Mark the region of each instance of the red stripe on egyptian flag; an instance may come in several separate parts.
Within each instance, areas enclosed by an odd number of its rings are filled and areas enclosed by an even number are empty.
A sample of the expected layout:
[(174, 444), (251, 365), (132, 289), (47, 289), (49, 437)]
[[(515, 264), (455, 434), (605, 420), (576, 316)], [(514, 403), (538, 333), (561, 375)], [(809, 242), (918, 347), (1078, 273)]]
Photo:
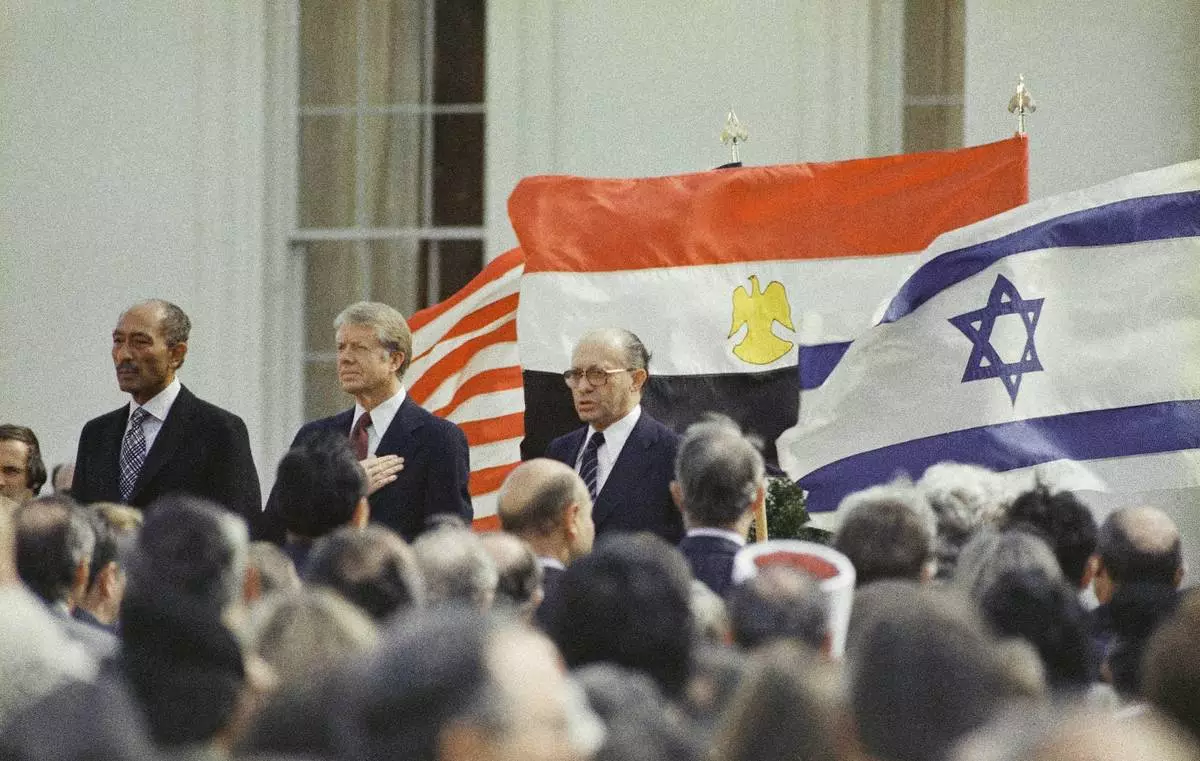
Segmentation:
[(972, 148), (826, 163), (749, 167), (666, 177), (631, 179), (594, 179), (566, 176), (544, 176), (522, 179), (509, 199), (509, 214), (526, 258), (526, 273), (546, 271), (594, 272), (791, 259), (818, 259), (922, 251), (937, 235), (1027, 202), (1027, 138), (1019, 136)]

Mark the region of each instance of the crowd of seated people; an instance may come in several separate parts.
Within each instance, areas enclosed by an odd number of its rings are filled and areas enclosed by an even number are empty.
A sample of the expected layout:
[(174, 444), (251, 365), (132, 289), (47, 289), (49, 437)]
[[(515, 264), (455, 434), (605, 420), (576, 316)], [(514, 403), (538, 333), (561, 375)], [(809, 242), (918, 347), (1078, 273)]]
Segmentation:
[(837, 632), (826, 582), (789, 563), (737, 569), (748, 527), (766, 497), (766, 469), (755, 444), (728, 420), (713, 418), (691, 426), (679, 440), (672, 491), (686, 532), (678, 547), (653, 534), (594, 533), (588, 488), (574, 469), (553, 460), (529, 460), (510, 473), (497, 499), (501, 532), (484, 535), (449, 517), (411, 541), (369, 519), (367, 479), (344, 438), (317, 436), (298, 442), (278, 466), (273, 501), (286, 536), (282, 546), (254, 541), (242, 516), (211, 501), (179, 494), (160, 497), (145, 510), (107, 503), (80, 505), (65, 494), (0, 499), (0, 759), (216, 759), (612, 761), (964, 761), (1200, 758), (1200, 595), (1186, 590), (1179, 531), (1165, 512), (1141, 505), (1115, 511), (1099, 524), (1077, 496), (1041, 485), (1014, 496), (987, 470), (945, 462), (919, 480), (881, 484), (845, 498), (829, 545), (852, 563), (856, 579), (847, 632)]

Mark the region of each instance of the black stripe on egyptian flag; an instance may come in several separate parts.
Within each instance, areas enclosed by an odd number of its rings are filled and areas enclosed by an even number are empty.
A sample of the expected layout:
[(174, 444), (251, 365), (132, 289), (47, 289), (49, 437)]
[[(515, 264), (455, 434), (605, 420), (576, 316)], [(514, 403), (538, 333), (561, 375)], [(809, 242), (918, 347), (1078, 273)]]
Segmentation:
[[(680, 433), (710, 410), (732, 417), (748, 432), (762, 439), (764, 455), (771, 466), (777, 465), (775, 441), (784, 431), (797, 423), (799, 404), (799, 386), (797, 368), (788, 367), (761, 373), (652, 376), (641, 401), (645, 411)], [(525, 437), (521, 446), (523, 460), (541, 456), (552, 439), (578, 428), (581, 424), (574, 411), (570, 393), (559, 373), (524, 371), (523, 375), (525, 399)]]

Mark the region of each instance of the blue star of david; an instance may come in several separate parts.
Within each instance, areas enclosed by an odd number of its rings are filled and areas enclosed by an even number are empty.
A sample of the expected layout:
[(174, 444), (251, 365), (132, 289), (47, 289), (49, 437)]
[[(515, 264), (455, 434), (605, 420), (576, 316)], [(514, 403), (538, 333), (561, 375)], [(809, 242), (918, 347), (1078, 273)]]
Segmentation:
[[(1024, 373), (1043, 371), (1034, 342), (1034, 336), (1044, 299), (1022, 299), (1015, 286), (1002, 275), (998, 275), (989, 295), (987, 305), (983, 308), (953, 317), (948, 320), (972, 342), (973, 348), (961, 382), (998, 378), (1002, 381), (1014, 406)], [(1027, 337), (1020, 361), (1004, 363), (991, 343), (991, 334), (998, 316), (1018, 314), (1025, 325)]]

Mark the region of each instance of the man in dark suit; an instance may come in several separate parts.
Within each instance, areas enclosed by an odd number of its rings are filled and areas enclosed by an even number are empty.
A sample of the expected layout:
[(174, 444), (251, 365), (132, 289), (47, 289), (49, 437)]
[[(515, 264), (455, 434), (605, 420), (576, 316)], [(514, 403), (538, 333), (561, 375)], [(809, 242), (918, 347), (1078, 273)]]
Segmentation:
[(648, 376), (649, 354), (638, 337), (625, 329), (609, 328), (590, 332), (582, 337), (573, 352), (571, 368), (564, 373), (579, 418), (588, 425), (551, 441), (545, 455), (573, 467), (584, 481), (594, 502), (593, 518), (597, 533), (651, 531), (674, 545), (682, 536), (682, 521), (669, 492), (679, 437), (669, 428), (645, 413), (639, 404)]
[[(372, 302), (361, 302), (348, 306), (335, 320), (339, 381), (342, 389), (355, 398), (355, 408), (303, 425), (292, 443), (293, 448), (315, 431), (332, 431), (347, 437), (367, 475), (371, 520), (388, 526), (410, 542), (430, 525), (437, 514), (455, 514), (470, 527), (473, 515), (468, 486), (470, 471), (467, 438), (454, 423), (425, 411), (409, 397), (400, 379), (411, 362), (412, 335), (403, 315), (388, 305)], [(268, 501), (267, 512), (274, 514), (274, 499)]]
[(703, 582), (719, 595), (724, 595), (731, 585), (734, 556), (745, 544), (745, 537), (755, 511), (763, 505), (766, 493), (764, 461), (756, 446), (747, 439), (732, 421), (724, 418), (712, 418), (689, 426), (681, 442), (676, 463), (676, 479), (671, 485), (672, 494), (683, 513), (687, 533), (679, 546), (690, 565), (695, 578)]
[(521, 464), (508, 475), (500, 489), (497, 502), (498, 514), (502, 529), (525, 541), (534, 552), (543, 571), (543, 601), (536, 611), (537, 621), (545, 626), (560, 605), (558, 586), (567, 565), (591, 551), (595, 536), (592, 501), (582, 480), (576, 472), (562, 463), (545, 458), (537, 458)]
[(179, 491), (210, 499), (241, 515), (253, 527), (261, 516), (261, 490), (244, 422), (237, 416), (196, 397), (175, 377), (186, 356), (191, 321), (178, 306), (159, 299), (136, 304), (122, 314), (112, 335), (112, 356), (120, 389), (132, 396), (130, 404), (88, 422), (81, 433), (71, 494), (81, 502), (121, 502), (143, 509), (161, 495)]

